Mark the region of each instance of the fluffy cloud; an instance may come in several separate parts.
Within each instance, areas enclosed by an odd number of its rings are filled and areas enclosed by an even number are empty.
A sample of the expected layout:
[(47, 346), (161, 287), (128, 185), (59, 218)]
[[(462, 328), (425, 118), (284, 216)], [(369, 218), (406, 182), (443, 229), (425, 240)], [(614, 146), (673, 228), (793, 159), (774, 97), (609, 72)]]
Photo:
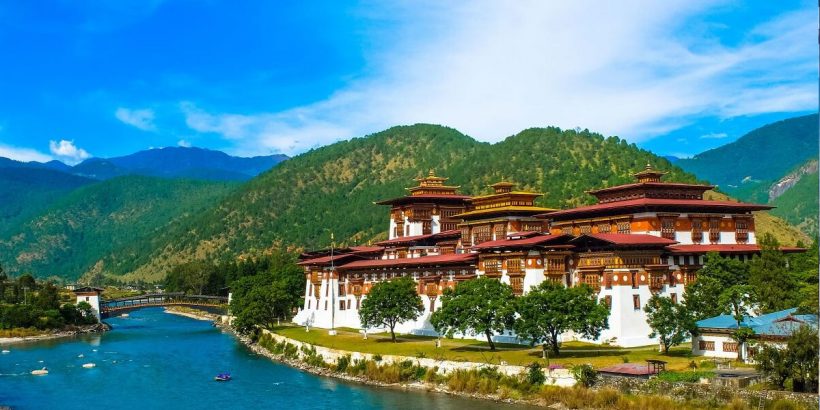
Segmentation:
[(115, 117), (122, 122), (126, 124), (137, 128), (144, 131), (155, 131), (156, 127), (154, 123), (155, 114), (152, 109), (131, 109), (120, 107), (115, 112)]
[(177, 144), (179, 147), (184, 147), (188, 148), (192, 146), (192, 144), (188, 141), (184, 139), (182, 139), (178, 141)]
[(74, 143), (74, 141), (64, 140), (57, 141), (51, 140), (49, 143), (49, 147), (52, 154), (59, 159), (71, 165), (79, 163), (83, 160), (92, 157), (89, 153), (83, 149), (78, 147)]
[(639, 142), (684, 126), (705, 115), (724, 118), (768, 112), (786, 112), (815, 109), (817, 100), (816, 75), (817, 47), (810, 41), (816, 34), (816, 9), (811, 7), (777, 16), (742, 35), (743, 39), (730, 45), (721, 43), (708, 25), (697, 32), (686, 24), (708, 20), (703, 17), (716, 7), (714, 2), (684, 0), (664, 2), (629, 1), (608, 3), (588, 0), (575, 2), (507, 2), (400, 4), (396, 9), (371, 11), (373, 19), (399, 18), (400, 28), (372, 34), (382, 40), (368, 60), (374, 62), (366, 78), (357, 79), (324, 100), (278, 112), (254, 114), (208, 112), (189, 102), (182, 105), (188, 127), (197, 131), (218, 134), (231, 141), (239, 152), (279, 151), (291, 154), (340, 139), (363, 135), (396, 124), (423, 122), (450, 125), (483, 141), (496, 141), (530, 126), (555, 125), (570, 129), (578, 126)]
[(53, 159), (51, 156), (32, 149), (9, 146), (0, 144), (0, 157), (8, 158), (24, 162), (34, 161), (41, 162), (46, 162)]

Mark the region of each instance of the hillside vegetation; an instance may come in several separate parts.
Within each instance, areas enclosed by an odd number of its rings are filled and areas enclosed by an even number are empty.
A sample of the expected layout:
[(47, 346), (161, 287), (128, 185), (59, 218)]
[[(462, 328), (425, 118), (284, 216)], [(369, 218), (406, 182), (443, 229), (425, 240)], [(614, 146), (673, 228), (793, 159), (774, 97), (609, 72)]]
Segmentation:
[(39, 215), (10, 229), (0, 242), (0, 264), (10, 273), (32, 272), (41, 277), (58, 276), (74, 280), (85, 272), (104, 271), (108, 269), (101, 261), (104, 256), (109, 263), (116, 263), (122, 259), (132, 259), (154, 245), (157, 238), (179, 220), (213, 205), (221, 199), (237, 185), (230, 183), (175, 180), (130, 176), (118, 178), (77, 189), (55, 203)]
[(94, 182), (90, 179), (66, 174), (62, 172), (43, 168), (33, 168), (25, 166), (17, 167), (3, 167), (0, 162), (0, 237), (15, 225), (35, 215), (57, 199), (75, 189)]

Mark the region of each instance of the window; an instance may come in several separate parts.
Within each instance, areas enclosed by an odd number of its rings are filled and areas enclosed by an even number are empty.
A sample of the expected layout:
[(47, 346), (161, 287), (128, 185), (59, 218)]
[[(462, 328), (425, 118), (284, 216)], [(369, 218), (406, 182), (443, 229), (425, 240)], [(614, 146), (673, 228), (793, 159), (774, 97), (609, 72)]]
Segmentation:
[(641, 308), (640, 296), (638, 295), (633, 295), (633, 306), (634, 310), (640, 310)]
[(590, 234), (591, 232), (591, 225), (587, 224), (580, 226), (580, 233), (583, 234)]
[(702, 351), (713, 351), (715, 350), (714, 341), (708, 341), (700, 340), (699, 343), (698, 349)]
[(611, 231), (611, 224), (608, 222), (604, 223), (600, 223), (598, 226), (598, 232), (601, 233), (610, 233)]
[(348, 299), (347, 302), (347, 309), (350, 309), (351, 307), (351, 300)]
[(422, 234), (426, 235), (432, 233), (432, 228), (431, 221), (423, 221), (422, 224)]
[(619, 235), (620, 234), (627, 234), (631, 233), (631, 226), (629, 221), (623, 221), (617, 223), (617, 227)]
[(467, 246), (471, 246), (472, 243), (470, 233), (470, 228), (468, 227), (463, 227), (461, 230), (461, 235), (462, 245)]
[(500, 259), (484, 259), (484, 270), (486, 274), (498, 274), (501, 269), (501, 263)]
[(344, 300), (340, 300), (339, 302), (340, 302), (339, 310), (345, 310), (346, 306), (346, 304)]
[(701, 219), (692, 219), (692, 241), (694, 244), (698, 244), (702, 242), (703, 238), (703, 227)]
[(435, 307), (435, 303), (436, 297), (430, 297), (430, 301), (429, 310), (431, 312), (433, 312)]
[(506, 226), (504, 225), (497, 225), (494, 227), (495, 235), (495, 240), (502, 240), (506, 238)]
[(507, 272), (510, 273), (522, 273), (523, 271), (523, 260), (520, 258), (509, 258), (511, 259), (507, 259)]
[(600, 291), (600, 275), (596, 273), (592, 273), (590, 274), (584, 274), (582, 278), (584, 284), (588, 285), (596, 292)]
[(736, 353), (738, 349), (738, 344), (735, 342), (724, 342), (722, 347), (724, 352), (732, 352)]
[(663, 238), (675, 240), (675, 219), (671, 218), (661, 218), (661, 235)]
[(324, 306), (324, 310), (327, 310), (328, 306), (328, 302), (326, 299)]
[(608, 295), (606, 296), (605, 296), (603, 301), (605, 305), (609, 308), (611, 308), (612, 302), (612, 296)]
[(539, 223), (524, 223), (523, 226), (522, 230), (528, 232), (538, 232), (542, 230), (542, 225)]
[(672, 293), (670, 294), (670, 298), (672, 302), (672, 303), (677, 304), (678, 302), (677, 293)]
[(573, 229), (571, 225), (570, 225), (560, 228), (562, 229), (562, 233), (568, 235), (572, 235), (573, 233)]
[(748, 243), (748, 220), (736, 220), (735, 223), (736, 232), (735, 235), (737, 243)]
[(313, 301), (309, 300), (308, 301), (308, 307), (307, 307), (309, 311), (311, 308), (311, 302)]
[(638, 278), (638, 274), (636, 271), (632, 271), (631, 274), (632, 289), (637, 289), (639, 285)]
[(515, 295), (519, 295), (523, 294), (523, 277), (511, 277), (510, 280), (510, 284)]
[(491, 231), (490, 226), (478, 226), (473, 229), (473, 231), (475, 238), (474, 244), (478, 244), (492, 240), (491, 239)]
[(709, 220), (709, 238), (711, 243), (720, 243), (720, 219), (714, 218)]

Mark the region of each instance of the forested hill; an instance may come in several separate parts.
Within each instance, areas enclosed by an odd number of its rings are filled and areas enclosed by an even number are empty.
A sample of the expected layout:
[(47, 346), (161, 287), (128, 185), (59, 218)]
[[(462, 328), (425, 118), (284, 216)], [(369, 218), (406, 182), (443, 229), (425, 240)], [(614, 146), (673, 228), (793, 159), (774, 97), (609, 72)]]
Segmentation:
[(731, 193), (735, 190), (743, 188), (744, 183), (753, 183), (758, 181), (773, 182), (807, 161), (818, 156), (818, 113), (776, 122), (754, 130), (731, 143), (699, 154), (690, 159), (682, 159), (676, 162), (678, 166), (702, 178), (719, 185), (725, 191)]
[(81, 187), (66, 195), (29, 220), (10, 227), (0, 238), (0, 263), (8, 273), (15, 275), (29, 271), (40, 277), (58, 276), (72, 280), (87, 272), (102, 272), (108, 269), (100, 260), (104, 257), (117, 254), (117, 259), (133, 259), (147, 250), (164, 245), (154, 241), (164, 232), (182, 219), (209, 207), (223, 199), (238, 184), (234, 183), (163, 179), (137, 176), (128, 176)]
[(6, 163), (0, 160), (0, 237), (10, 228), (43, 210), (51, 203), (74, 189), (95, 182), (89, 179), (42, 167), (16, 166), (14, 161), (7, 160)]
[[(590, 132), (562, 131), (556, 128), (529, 129), (496, 144), (481, 143), (452, 129), (433, 125), (398, 126), (367, 137), (322, 147), (293, 158), (249, 182), (217, 206), (186, 221), (167, 233), (160, 243), (168, 244), (143, 258), (118, 264), (124, 269), (113, 273), (132, 273), (131, 277), (157, 279), (172, 266), (184, 261), (200, 257), (230, 258), (257, 253), (280, 244), (311, 248), (328, 245), (332, 230), (338, 242), (363, 243), (385, 237), (388, 208), (372, 204), (377, 200), (406, 194), (405, 188), (416, 184), (413, 179), (433, 168), (437, 174), (449, 177), (448, 183), (461, 186), (461, 192), (474, 195), (489, 192), (487, 185), (503, 179), (519, 183), (521, 188), (546, 193), (538, 202), (542, 205), (564, 208), (593, 202), (586, 190), (632, 181), (631, 174), (649, 164), (669, 172), (669, 181), (694, 182), (695, 178), (661, 158), (614, 137), (606, 138)], [(791, 230), (786, 237), (793, 239), (797, 236)]]

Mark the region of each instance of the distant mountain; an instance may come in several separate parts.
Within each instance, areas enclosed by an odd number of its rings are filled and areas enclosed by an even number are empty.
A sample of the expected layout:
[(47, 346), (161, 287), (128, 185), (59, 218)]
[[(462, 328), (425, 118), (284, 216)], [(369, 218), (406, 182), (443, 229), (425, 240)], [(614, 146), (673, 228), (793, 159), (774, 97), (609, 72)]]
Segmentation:
[(671, 163), (675, 163), (681, 159), (681, 158), (678, 157), (673, 155), (666, 155), (662, 157)]
[(11, 227), (43, 210), (57, 199), (79, 187), (93, 183), (93, 180), (42, 167), (38, 165), (30, 165), (0, 158), (0, 236)]
[[(32, 272), (43, 277), (54, 275), (74, 280), (84, 273), (119, 268), (104, 265), (101, 258), (115, 256), (125, 259), (137, 258), (148, 249), (154, 249), (154, 240), (181, 220), (209, 208), (218, 203), (237, 187), (239, 183), (164, 179), (140, 176), (125, 176), (81, 187), (66, 195), (24, 222), (17, 223), (0, 236), (0, 264), (10, 273)], [(75, 176), (47, 171), (68, 178), (81, 179)]]
[(713, 183), (718, 184), (721, 190), (731, 193), (744, 185), (762, 182), (772, 183), (807, 161), (818, 157), (818, 113), (776, 122), (751, 131), (732, 143), (706, 151), (689, 159), (681, 159), (676, 164), (685, 170)]
[(142, 151), (122, 157), (106, 158), (91, 158), (73, 167), (70, 172), (92, 178), (103, 180), (125, 175), (138, 175), (168, 178), (188, 178), (220, 181), (238, 181), (247, 180), (269, 169), (288, 158), (284, 155), (259, 156), (250, 158), (234, 157), (219, 151), (190, 147), (168, 147)]
[[(754, 130), (732, 143), (699, 154), (690, 159), (682, 159), (675, 163), (685, 170), (694, 173), (697, 177), (718, 185), (720, 190), (742, 200), (763, 203), (770, 203), (778, 207), (772, 213), (801, 228), (803, 232), (813, 237), (817, 235), (816, 220), (818, 209), (816, 196), (817, 187), (812, 188), (815, 195), (811, 201), (811, 185), (801, 180), (802, 175), (809, 175), (808, 180), (817, 173), (818, 145), (818, 115), (814, 114), (776, 122)], [(808, 200), (798, 203), (797, 198)]]

